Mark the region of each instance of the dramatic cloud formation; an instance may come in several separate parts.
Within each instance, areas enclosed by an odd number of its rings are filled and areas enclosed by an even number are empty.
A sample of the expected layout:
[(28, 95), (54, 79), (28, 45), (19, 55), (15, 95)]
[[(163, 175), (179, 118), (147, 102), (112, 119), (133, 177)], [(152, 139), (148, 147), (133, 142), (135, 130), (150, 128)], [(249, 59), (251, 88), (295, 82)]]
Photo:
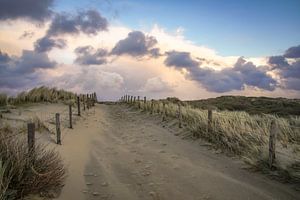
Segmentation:
[(151, 56), (152, 57), (157, 57), (161, 54), (159, 54), (159, 49), (157, 48), (152, 48), (157, 44), (157, 40), (152, 36), (145, 36), (144, 32), (138, 31), (133, 31), (128, 34), (127, 38), (124, 39), (119, 41), (112, 50), (110, 54), (117, 55), (123, 55), (123, 54), (132, 56), (137, 57), (141, 57), (147, 55)]
[(148, 79), (145, 84), (141, 89), (141, 92), (151, 92), (156, 93), (169, 92), (173, 90), (173, 86), (167, 82), (163, 80), (159, 77), (154, 77), (149, 79)]
[(267, 73), (265, 67), (259, 67), (255, 66), (252, 62), (248, 62), (242, 57), (238, 59), (234, 67), (230, 68), (226, 68), (219, 71), (209, 68), (204, 68), (200, 67), (202, 63), (194, 60), (188, 52), (183, 52), (171, 51), (166, 53), (167, 57), (164, 62), (166, 66), (170, 66), (174, 67), (179, 70), (184, 69), (188, 72), (187, 77), (198, 82), (205, 88), (209, 91), (216, 92), (226, 92), (234, 90), (243, 90), (245, 85), (251, 86), (270, 91), (274, 90), (276, 85), (276, 81), (271, 77)]
[(65, 47), (66, 45), (66, 41), (62, 39), (53, 39), (46, 36), (46, 37), (41, 38), (36, 41), (34, 45), (35, 51), (40, 52), (45, 52), (49, 51), (53, 48), (55, 47), (61, 49)]
[(75, 49), (75, 53), (77, 54), (77, 58), (76, 58), (75, 62), (82, 65), (99, 65), (104, 64), (107, 62), (106, 57), (108, 53), (107, 50), (103, 49), (99, 49), (95, 50), (92, 46), (82, 46), (84, 47), (79, 47)]
[(50, 9), (52, 5), (54, 0), (1, 0), (0, 3), (0, 20), (11, 20), (20, 18), (24, 18), (36, 21), (43, 21), (47, 18), (50, 17), (51, 13), (52, 13)]
[(284, 57), (289, 58), (300, 58), (300, 45), (292, 47), (291, 47), (288, 49), (286, 51), (284, 55)]
[(49, 60), (47, 54), (43, 53), (37, 53), (34, 51), (27, 50), (23, 50), (21, 57), (9, 57), (7, 54), (0, 52), (0, 82), (1, 88), (5, 87), (6, 88), (16, 88), (31, 85), (38, 83), (34, 81), (39, 79), (37, 75), (38, 74), (38, 70), (43, 69), (47, 69), (55, 67), (57, 63)]

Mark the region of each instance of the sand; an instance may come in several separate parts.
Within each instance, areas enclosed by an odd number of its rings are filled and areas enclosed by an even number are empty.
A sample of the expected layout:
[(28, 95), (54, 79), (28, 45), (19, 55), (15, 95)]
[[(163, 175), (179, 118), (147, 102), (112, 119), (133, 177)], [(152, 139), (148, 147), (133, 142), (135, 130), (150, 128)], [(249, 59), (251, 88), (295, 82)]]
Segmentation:
[(110, 105), (98, 104), (82, 116), (77, 118), (73, 129), (65, 128), (63, 132), (62, 145), (56, 145), (54, 141), (55, 137), (42, 134), (38, 141), (42, 143), (49, 143), (49, 148), (55, 147), (64, 159), (68, 172), (68, 177), (60, 195), (57, 199), (62, 200), (85, 200), (102, 199), (125, 200), (145, 199), (154, 200), (181, 200), (220, 199), (224, 200), (247, 199), (257, 200), (262, 199), (300, 199), (300, 193), (289, 185), (278, 182), (258, 173), (254, 173), (244, 169), (245, 165), (237, 159), (231, 158), (208, 148), (203, 141), (184, 140), (177, 136), (186, 130), (174, 128), (171, 123), (163, 124), (160, 119), (131, 109), (124, 105)]

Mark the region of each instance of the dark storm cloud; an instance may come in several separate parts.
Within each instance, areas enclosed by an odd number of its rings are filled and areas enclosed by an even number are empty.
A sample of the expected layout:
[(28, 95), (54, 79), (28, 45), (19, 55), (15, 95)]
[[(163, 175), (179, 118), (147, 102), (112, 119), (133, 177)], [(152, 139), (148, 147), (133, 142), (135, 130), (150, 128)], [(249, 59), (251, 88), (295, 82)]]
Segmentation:
[[(0, 84), (1, 88), (10, 88), (12, 89), (25, 86), (26, 84), (30, 84), (35, 85), (39, 80), (37, 74), (40, 69), (47, 69), (56, 67), (56, 62), (50, 61), (46, 53), (38, 53), (34, 51), (27, 50), (23, 50), (21, 57), (10, 57), (6, 54), (0, 52)], [(1, 56), (4, 54), (6, 56)]]
[(106, 57), (108, 54), (107, 50), (103, 49), (99, 49), (95, 50), (92, 46), (82, 46), (84, 47), (79, 47), (75, 49), (75, 52), (77, 56), (75, 62), (82, 65), (99, 65), (104, 64), (107, 62)]
[(1, 0), (0, 3), (0, 20), (7, 20), (12, 19), (25, 18), (37, 21), (43, 21), (51, 15), (51, 13), (52, 13), (50, 9), (52, 5), (54, 0)]
[(89, 10), (81, 12), (80, 12), (75, 15), (73, 15), (66, 13), (56, 14), (47, 32), (48, 37), (49, 36), (56, 36), (64, 34), (77, 34), (81, 31), (87, 34), (96, 34), (100, 31), (104, 31), (107, 30), (108, 24), (106, 18), (102, 17), (100, 13), (98, 11), (94, 10)]
[(189, 79), (194, 80), (201, 84), (205, 88), (209, 91), (216, 92), (226, 92), (234, 90), (240, 90), (244, 89), (245, 85), (251, 86), (270, 91), (274, 90), (276, 85), (276, 81), (267, 75), (265, 67), (259, 67), (255, 66), (252, 62), (246, 62), (242, 57), (238, 59), (235, 65), (231, 68), (228, 68), (218, 71), (210, 68), (200, 67), (202, 63), (197, 61), (191, 57), (190, 53), (186, 52), (171, 51), (166, 53), (167, 57), (164, 62), (166, 66), (174, 67), (179, 70), (186, 69), (188, 73), (187, 76)]
[(117, 55), (128, 55), (136, 57), (140, 57), (148, 55), (152, 57), (157, 57), (160, 55), (159, 50), (158, 48), (153, 48), (157, 43), (157, 39), (156, 41), (155, 37), (150, 36), (146, 36), (140, 31), (133, 31), (129, 33), (128, 34), (127, 38), (124, 39), (119, 41), (112, 50), (110, 54)]
[(34, 45), (34, 48), (36, 52), (45, 52), (49, 51), (53, 48), (55, 47), (61, 49), (65, 47), (66, 45), (66, 44), (65, 40), (61, 39), (53, 39), (48, 37), (44, 37), (37, 40)]
[(300, 58), (300, 45), (292, 47), (291, 47), (285, 51), (284, 57), (289, 58)]

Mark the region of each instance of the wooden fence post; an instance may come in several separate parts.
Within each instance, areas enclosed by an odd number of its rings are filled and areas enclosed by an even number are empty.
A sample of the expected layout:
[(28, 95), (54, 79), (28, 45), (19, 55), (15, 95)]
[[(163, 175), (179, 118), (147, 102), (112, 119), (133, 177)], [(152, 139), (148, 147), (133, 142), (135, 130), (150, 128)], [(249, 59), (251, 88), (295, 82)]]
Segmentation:
[(58, 113), (57, 112), (55, 116), (56, 120), (56, 128), (57, 140), (57, 144), (61, 144), (61, 136), (60, 121), (60, 114)]
[(144, 98), (144, 104), (146, 104), (146, 95)]
[(136, 97), (134, 95), (134, 99), (133, 101), (135, 104), (136, 100)]
[(85, 99), (85, 95), (83, 95), (83, 111), (85, 111), (86, 107)]
[(86, 99), (87, 109), (91, 108), (90, 107), (89, 102), (89, 94), (86, 94)]
[(208, 133), (212, 133), (212, 110), (210, 109), (208, 109), (208, 122), (207, 131)]
[(162, 121), (165, 121), (166, 119), (166, 115), (165, 102), (163, 102), (163, 111), (162, 115), (163, 113)]
[(153, 114), (154, 110), (153, 112), (154, 108), (154, 101), (155, 100), (151, 99), (151, 107), (150, 114)]
[(80, 110), (80, 100), (78, 95), (77, 97), (77, 102), (78, 116), (80, 116), (81, 115)]
[(98, 103), (97, 96), (96, 92), (94, 92), (94, 97), (95, 103)]
[(179, 124), (179, 128), (182, 128), (182, 114), (181, 109), (181, 105), (179, 102), (178, 107), (178, 114)]
[(28, 138), (28, 152), (31, 153), (35, 151), (35, 124), (33, 123), (29, 123), (27, 124)]
[(140, 96), (137, 97), (138, 105), (139, 110), (141, 106), (140, 105)]
[(275, 153), (277, 130), (278, 130), (276, 121), (274, 118), (271, 123), (271, 126), (269, 140), (269, 166), (272, 170), (273, 165), (275, 162), (275, 157), (276, 159)]
[(72, 105), (69, 105), (69, 128), (72, 129)]

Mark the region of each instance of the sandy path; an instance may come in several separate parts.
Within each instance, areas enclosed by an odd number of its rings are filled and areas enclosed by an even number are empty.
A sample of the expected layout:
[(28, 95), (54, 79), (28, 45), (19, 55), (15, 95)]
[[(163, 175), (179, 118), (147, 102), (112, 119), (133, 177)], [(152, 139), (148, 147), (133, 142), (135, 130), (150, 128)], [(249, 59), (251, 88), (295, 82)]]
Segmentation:
[(153, 199), (187, 200), (192, 199), (275, 199), (299, 199), (299, 193), (287, 186), (271, 180), (259, 174), (254, 174), (242, 169), (242, 163), (220, 154), (217, 154), (196, 142), (183, 140), (178, 137), (174, 136), (174, 131), (162, 127), (160, 122), (149, 115), (141, 114), (137, 111), (133, 111), (125, 106), (115, 105), (96, 105), (95, 113), (84, 117), (75, 125), (75, 129), (66, 131), (62, 146), (57, 147), (66, 161), (69, 173), (65, 186), (59, 198), (64, 200), (71, 199), (116, 199), (120, 200)]

